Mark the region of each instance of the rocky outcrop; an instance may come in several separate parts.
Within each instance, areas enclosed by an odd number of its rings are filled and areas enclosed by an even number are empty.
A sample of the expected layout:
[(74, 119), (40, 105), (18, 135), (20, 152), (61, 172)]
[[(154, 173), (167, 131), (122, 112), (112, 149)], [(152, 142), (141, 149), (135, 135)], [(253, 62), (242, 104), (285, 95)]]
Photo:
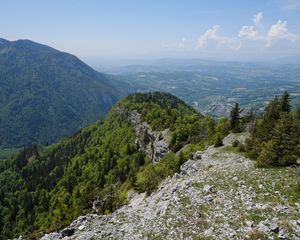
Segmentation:
[(289, 185), (298, 174), (296, 168), (272, 170), (255, 168), (253, 161), (228, 150), (233, 140), (245, 138), (242, 136), (230, 135), (224, 140), (225, 146), (217, 148), (210, 146), (204, 151), (195, 153), (193, 158), (182, 164), (180, 172), (164, 180), (157, 191), (148, 196), (131, 191), (128, 204), (119, 209), (110, 215), (89, 215), (80, 217), (70, 225), (67, 229), (75, 230), (71, 236), (63, 237), (63, 232), (43, 236), (42, 240), (67, 239), (166, 239), (174, 240), (179, 239), (235, 239), (292, 239), (296, 240), (300, 238), (300, 200), (294, 200), (290, 194)]
[(133, 125), (135, 129), (136, 137), (136, 142), (142, 151), (144, 151), (153, 162), (157, 162), (165, 155), (170, 152), (169, 146), (170, 138), (170, 132), (168, 128), (160, 132), (153, 131), (148, 123), (142, 120), (141, 114), (134, 110), (129, 113), (128, 119)]

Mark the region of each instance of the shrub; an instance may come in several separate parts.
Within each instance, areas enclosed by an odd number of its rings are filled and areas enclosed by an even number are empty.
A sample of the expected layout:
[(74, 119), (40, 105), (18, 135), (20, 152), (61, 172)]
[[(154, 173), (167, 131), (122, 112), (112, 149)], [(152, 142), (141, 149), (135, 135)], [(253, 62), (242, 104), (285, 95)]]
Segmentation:
[(222, 139), (220, 135), (218, 135), (214, 144), (214, 147), (220, 147), (224, 145)]
[(246, 148), (244, 144), (240, 143), (239, 142), (237, 148), (238, 146), (238, 151), (243, 152), (247, 151), (246, 150)]
[(237, 140), (236, 140), (232, 143), (232, 147), (239, 147), (237, 146), (241, 143)]

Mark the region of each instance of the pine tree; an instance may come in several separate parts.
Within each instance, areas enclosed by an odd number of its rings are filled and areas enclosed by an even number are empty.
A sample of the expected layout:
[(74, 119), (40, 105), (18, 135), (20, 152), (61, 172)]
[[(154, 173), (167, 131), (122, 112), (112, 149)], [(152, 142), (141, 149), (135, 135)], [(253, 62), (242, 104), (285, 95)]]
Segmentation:
[(280, 118), (276, 124), (272, 133), (272, 139), (267, 142), (263, 144), (262, 150), (259, 157), (258, 156), (257, 162), (258, 166), (270, 166), (268, 165), (277, 166), (286, 166), (295, 163), (296, 159), (296, 155), (297, 140), (295, 123), (294, 123), (292, 115), (287, 113), (283, 113)]
[(290, 112), (291, 110), (290, 101), (290, 97), (288, 92), (286, 91), (285, 91), (282, 96), (280, 102), (280, 110), (283, 112)]
[(240, 123), (240, 114), (242, 111), (240, 108), (238, 103), (235, 103), (235, 104), (230, 113), (230, 129), (234, 131), (234, 132), (238, 132), (240, 131), (239, 127)]
[(266, 107), (264, 111), (263, 116), (261, 120), (256, 122), (254, 137), (259, 138), (257, 139), (263, 142), (264, 141), (269, 141), (272, 137), (272, 131), (276, 123), (280, 117), (280, 102), (278, 98), (279, 97), (274, 97), (274, 98)]
[(296, 113), (296, 118), (299, 122), (300, 120), (300, 102), (297, 107), (296, 111), (295, 115)]

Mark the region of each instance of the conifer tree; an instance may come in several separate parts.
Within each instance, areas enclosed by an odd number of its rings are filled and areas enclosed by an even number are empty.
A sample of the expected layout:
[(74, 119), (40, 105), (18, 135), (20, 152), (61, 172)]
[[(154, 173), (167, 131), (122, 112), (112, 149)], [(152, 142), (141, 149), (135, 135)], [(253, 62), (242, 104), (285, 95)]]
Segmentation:
[(267, 142), (263, 144), (262, 150), (259, 157), (258, 156), (257, 162), (258, 166), (270, 166), (268, 165), (277, 166), (286, 166), (295, 163), (296, 159), (296, 152), (297, 140), (295, 124), (293, 120), (292, 115), (288, 113), (283, 113), (280, 118), (276, 124), (272, 133), (272, 138)]
[(285, 91), (282, 96), (280, 102), (280, 110), (283, 112), (290, 112), (291, 110), (290, 101), (290, 97), (288, 92), (286, 91)]
[(240, 114), (242, 111), (240, 108), (238, 103), (235, 103), (235, 104), (230, 113), (230, 129), (234, 131), (234, 132), (238, 132), (240, 131), (239, 127), (240, 123)]
[(296, 111), (295, 115), (296, 113), (296, 118), (299, 122), (300, 120), (300, 102), (297, 107)]

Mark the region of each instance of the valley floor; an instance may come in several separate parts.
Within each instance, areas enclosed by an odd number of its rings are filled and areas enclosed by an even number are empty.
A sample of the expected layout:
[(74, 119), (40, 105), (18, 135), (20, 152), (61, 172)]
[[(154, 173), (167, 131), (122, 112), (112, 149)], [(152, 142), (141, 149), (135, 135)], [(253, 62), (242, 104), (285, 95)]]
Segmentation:
[(130, 199), (127, 204), (112, 214), (103, 216), (93, 215), (81, 216), (66, 229), (59, 233), (53, 233), (43, 236), (43, 240), (58, 239), (65, 235), (64, 239), (208, 239), (300, 239), (300, 200), (295, 191), (296, 180), (299, 176), (299, 168), (277, 168), (265, 169), (255, 168), (253, 161), (234, 151), (230, 144), (236, 139), (244, 140), (245, 134), (235, 135), (231, 134), (224, 139), (224, 146), (218, 148), (210, 147), (204, 151), (195, 153), (193, 160), (187, 161), (181, 168), (181, 172), (165, 180), (160, 186), (158, 190), (148, 197), (143, 194), (129, 193)]

